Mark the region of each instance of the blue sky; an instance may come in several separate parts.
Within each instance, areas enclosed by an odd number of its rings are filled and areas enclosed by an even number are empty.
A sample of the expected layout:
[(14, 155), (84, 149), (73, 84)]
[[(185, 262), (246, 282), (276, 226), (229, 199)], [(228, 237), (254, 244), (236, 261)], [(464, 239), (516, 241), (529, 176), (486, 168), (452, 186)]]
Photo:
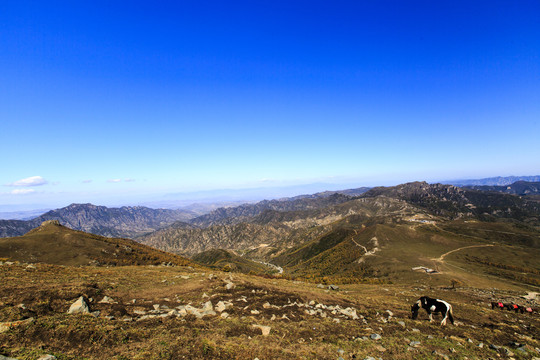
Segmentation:
[(537, 175), (540, 168), (540, 2), (536, 1), (369, 1), (262, 1), (138, 2), (102, 1), (84, 2), (2, 1), (0, 5), (0, 151), (3, 159), (0, 174), (0, 205), (16, 204), (62, 206), (74, 202), (91, 202), (108, 205), (146, 201), (171, 193), (233, 188), (271, 187), (323, 183), (339, 186), (387, 185), (414, 180), (435, 180), (513, 175)]

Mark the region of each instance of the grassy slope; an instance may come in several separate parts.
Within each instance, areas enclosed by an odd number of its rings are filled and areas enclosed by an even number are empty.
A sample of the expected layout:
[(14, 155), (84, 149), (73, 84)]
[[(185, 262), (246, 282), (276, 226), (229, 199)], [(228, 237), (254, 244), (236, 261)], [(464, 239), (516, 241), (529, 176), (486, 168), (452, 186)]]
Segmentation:
[[(0, 321), (17, 320), (30, 315), (35, 317), (35, 323), (0, 333), (0, 353), (24, 360), (33, 360), (44, 354), (53, 354), (59, 359), (255, 359), (335, 359), (340, 355), (346, 359), (370, 356), (397, 359), (439, 358), (431, 353), (437, 351), (453, 358), (498, 358), (497, 352), (487, 348), (488, 344), (505, 345), (512, 341), (527, 344), (526, 355), (512, 348), (515, 359), (530, 359), (540, 345), (539, 335), (540, 321), (538, 315), (517, 314), (489, 309), (489, 300), (519, 300), (524, 291), (496, 290), (489, 282), (487, 289), (465, 288), (450, 289), (430, 286), (426, 279), (420, 282), (410, 279), (399, 284), (373, 285), (362, 284), (344, 285), (341, 291), (333, 292), (317, 288), (314, 284), (234, 274), (235, 290), (225, 290), (222, 279), (230, 275), (214, 271), (218, 279), (211, 279), (205, 274), (181, 267), (89, 267), (84, 270), (43, 264), (30, 271), (24, 265), (0, 266), (0, 276), (3, 282), (0, 292)], [(198, 307), (210, 299), (215, 304), (220, 300), (232, 300), (234, 305), (229, 318), (211, 317), (162, 318), (128, 322), (120, 320), (124, 316), (136, 317), (134, 310), (153, 310), (153, 304), (173, 306), (190, 303)], [(410, 306), (421, 294), (446, 299), (453, 305), (455, 317), (459, 325), (442, 327), (437, 323), (430, 324), (423, 312), (417, 321), (409, 318)], [(338, 324), (330, 318), (307, 315), (302, 308), (266, 309), (262, 306), (265, 302), (280, 305), (287, 304), (289, 300), (304, 303), (315, 301), (328, 305), (353, 306), (367, 321), (342, 319)], [(66, 311), (74, 300), (81, 295), (95, 299), (90, 304), (92, 310), (101, 310), (100, 317), (67, 315)], [(266, 337), (251, 327), (254, 323), (271, 326), (270, 335)], [(106, 294), (120, 303), (115, 305), (96, 303)], [(383, 338), (378, 341), (360, 339), (378, 332)], [(270, 320), (272, 314), (286, 314), (290, 320)], [(410, 341), (420, 341), (418, 348), (409, 348)], [(114, 315), (117, 320), (108, 320), (106, 315)], [(393, 317), (389, 319), (386, 310), (392, 311)], [(252, 309), (257, 309), (260, 314), (251, 314)], [(210, 298), (202, 298), (203, 293), (209, 294)], [(247, 301), (237, 301), (244, 295)], [(23, 303), (26, 309), (16, 306)]]
[(73, 266), (95, 264), (122, 265), (151, 264), (160, 264), (164, 262), (180, 265), (192, 264), (189, 260), (179, 256), (163, 252), (127, 239), (113, 239), (70, 229), (60, 225), (49, 224), (39, 227), (20, 237), (6, 238), (0, 239), (0, 257), (15, 261), (29, 262), (33, 263), (38, 262)]
[(267, 266), (250, 260), (223, 249), (217, 249), (213, 250), (209, 250), (198, 254), (192, 258), (193, 261), (207, 267), (222, 270), (226, 268), (230, 271), (246, 273), (263, 274), (272, 272), (272, 270)]

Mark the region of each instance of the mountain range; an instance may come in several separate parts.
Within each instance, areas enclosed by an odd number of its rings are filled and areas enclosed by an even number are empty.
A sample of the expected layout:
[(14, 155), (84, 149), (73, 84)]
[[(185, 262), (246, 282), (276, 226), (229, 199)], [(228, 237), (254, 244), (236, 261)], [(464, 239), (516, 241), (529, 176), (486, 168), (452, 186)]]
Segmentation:
[(195, 217), (196, 213), (184, 210), (154, 209), (140, 206), (132, 207), (109, 208), (104, 206), (98, 206), (91, 204), (72, 204), (63, 208), (49, 211), (31, 220), (0, 220), (0, 237), (10, 237), (22, 235), (48, 220), (58, 220), (61, 224), (70, 228), (108, 237), (124, 237), (133, 238), (157, 230), (180, 220), (186, 221)]

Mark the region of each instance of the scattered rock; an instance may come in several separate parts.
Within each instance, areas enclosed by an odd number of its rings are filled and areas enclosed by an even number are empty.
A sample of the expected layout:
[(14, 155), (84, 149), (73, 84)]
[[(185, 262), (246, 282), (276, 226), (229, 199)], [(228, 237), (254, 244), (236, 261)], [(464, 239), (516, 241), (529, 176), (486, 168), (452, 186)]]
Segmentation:
[(386, 314), (387, 313), (389, 317), (393, 317), (393, 312), (389, 310), (386, 310)]
[(421, 343), (420, 341), (411, 341), (409, 344), (409, 346), (414, 348), (418, 347)]
[(100, 301), (99, 302), (99, 303), (112, 304), (116, 304), (118, 303), (111, 298), (112, 297), (104, 296), (102, 300)]
[(398, 321), (397, 323), (404, 328), (406, 327), (406, 325), (404, 321)]
[(328, 290), (332, 290), (336, 291), (339, 290), (339, 286), (335, 285), (331, 284), (333, 285), (328, 285)]
[(38, 358), (37, 360), (54, 360), (58, 359), (54, 356), (49, 354), (45, 355), (44, 355)]
[(24, 320), (15, 321), (11, 322), (4, 322), (0, 323), (0, 333), (2, 333), (6, 332), (12, 328), (14, 328), (32, 323), (36, 320), (32, 317)]
[(252, 325), (253, 328), (260, 329), (262, 333), (263, 336), (268, 336), (270, 333), (271, 328), (270, 326), (258, 325)]
[(375, 346), (375, 349), (380, 352), (385, 352), (387, 349), (380, 345), (376, 345), (378, 346)]
[(449, 360), (449, 356), (445, 354), (441, 353), (436, 350), (435, 349), (432, 353), (432, 355), (441, 357), (446, 360)]
[(491, 344), (490, 343), (489, 348), (493, 350), (498, 351), (502, 348), (501, 347), (493, 344)]
[(477, 347), (482, 348), (484, 347), (484, 345), (481, 341), (477, 346)]
[(379, 340), (383, 337), (379, 334), (375, 333), (373, 334), (371, 334), (370, 337), (372, 340)]
[(506, 348), (503, 348), (503, 352), (505, 355), (510, 357), (514, 356), (514, 353), (510, 350)]
[(229, 314), (226, 312), (222, 312), (220, 316), (221, 316), (221, 318), (225, 319), (229, 317)]
[(414, 328), (410, 331), (415, 332), (420, 332), (420, 330), (416, 328)]
[(85, 301), (83, 296), (81, 296), (80, 298), (71, 305), (69, 311), (68, 309), (68, 314), (89, 314), (90, 310), (88, 305)]
[(322, 284), (318, 284), (317, 287), (318, 288), (324, 289), (326, 287)]

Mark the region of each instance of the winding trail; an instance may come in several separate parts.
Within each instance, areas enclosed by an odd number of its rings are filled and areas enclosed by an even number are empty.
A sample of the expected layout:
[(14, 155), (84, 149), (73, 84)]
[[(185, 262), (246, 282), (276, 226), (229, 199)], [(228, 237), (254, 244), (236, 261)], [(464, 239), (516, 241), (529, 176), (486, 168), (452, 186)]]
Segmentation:
[(467, 246), (455, 249), (447, 252), (443, 254), (438, 258), (433, 258), (432, 260), (440, 262), (444, 262), (444, 258), (448, 255), (455, 252), (460, 251), (464, 249), (470, 248), (485, 247), (491, 247), (495, 245), (491, 244), (483, 244), (481, 245), (475, 245)]
[(374, 245), (373, 249), (370, 251), (364, 246), (355, 241), (353, 237), (357, 235), (357, 230), (353, 230), (355, 231), (355, 235), (351, 237), (352, 242), (357, 246), (362, 248), (362, 249), (366, 252), (355, 261), (358, 263), (362, 263), (364, 260), (366, 256), (371, 256), (373, 255), (380, 250), (379, 247), (378, 239), (374, 236), (370, 241), (372, 241)]

